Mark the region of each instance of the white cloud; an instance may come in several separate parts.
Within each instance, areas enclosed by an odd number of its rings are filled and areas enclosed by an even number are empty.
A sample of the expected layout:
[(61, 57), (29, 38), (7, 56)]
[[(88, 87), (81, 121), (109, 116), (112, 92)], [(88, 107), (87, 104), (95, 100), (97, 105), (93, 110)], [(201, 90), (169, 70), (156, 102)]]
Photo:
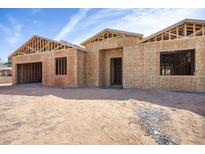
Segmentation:
[(146, 36), (156, 32), (169, 26), (187, 18), (198, 18), (198, 11), (200, 10), (194, 9), (152, 9), (148, 11), (141, 11), (139, 15), (135, 15), (135, 11), (132, 12), (134, 13), (127, 15), (128, 16), (122, 18), (122, 20), (114, 25), (112, 26), (118, 29), (127, 30), (142, 33)]
[(12, 45), (17, 43), (20, 39), (22, 35), (21, 31), (22, 32), (23, 25), (19, 23), (16, 19), (12, 17), (8, 17), (9, 24), (8, 25), (2, 24), (0, 24), (0, 30), (2, 33), (6, 41), (10, 43)]
[[(143, 35), (147, 36), (150, 35), (169, 26), (186, 18), (195, 18), (197, 19), (203, 16), (203, 9), (100, 9), (95, 12), (91, 15), (83, 19), (72, 27), (72, 33), (70, 29), (70, 34), (74, 33), (75, 31), (75, 37), (69, 37), (71, 42), (72, 41), (75, 43), (79, 43), (98, 32), (103, 29), (106, 28), (111, 28), (128, 31), (145, 34)], [(81, 33), (77, 33), (77, 31), (80, 31)]]
[(80, 10), (76, 15), (72, 16), (68, 22), (61, 30), (58, 34), (55, 39), (58, 40), (62, 39), (62, 38), (74, 29), (75, 27), (80, 21), (81, 20), (85, 17), (89, 9), (80, 9)]

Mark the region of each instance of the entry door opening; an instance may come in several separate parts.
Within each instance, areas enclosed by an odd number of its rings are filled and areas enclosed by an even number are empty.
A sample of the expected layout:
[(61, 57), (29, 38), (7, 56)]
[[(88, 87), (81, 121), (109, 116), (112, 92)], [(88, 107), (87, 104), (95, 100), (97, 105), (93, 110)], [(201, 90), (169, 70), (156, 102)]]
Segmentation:
[(29, 63), (21, 64), (17, 64), (17, 83), (35, 83), (42, 82), (42, 62), (38, 62), (34, 63)]
[(111, 58), (110, 61), (110, 84), (113, 85), (122, 85), (122, 59), (121, 57), (119, 58)]

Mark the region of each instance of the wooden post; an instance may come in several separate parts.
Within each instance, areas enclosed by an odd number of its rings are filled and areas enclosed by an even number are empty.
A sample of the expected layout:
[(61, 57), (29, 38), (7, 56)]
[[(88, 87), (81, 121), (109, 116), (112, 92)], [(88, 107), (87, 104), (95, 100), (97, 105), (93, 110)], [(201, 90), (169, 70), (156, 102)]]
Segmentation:
[(205, 28), (204, 30), (205, 26), (203, 24), (202, 26), (202, 36), (204, 36), (205, 34)]
[(193, 24), (193, 36), (196, 36), (195, 32), (196, 32), (195, 24)]
[(179, 38), (179, 29), (178, 31), (179, 28), (177, 26), (176, 31), (177, 38)]
[(184, 28), (184, 37), (188, 36), (187, 35), (187, 25), (185, 23)]
[(169, 30), (169, 41), (171, 38), (171, 32)]
[(163, 32), (161, 35), (161, 40), (163, 40)]

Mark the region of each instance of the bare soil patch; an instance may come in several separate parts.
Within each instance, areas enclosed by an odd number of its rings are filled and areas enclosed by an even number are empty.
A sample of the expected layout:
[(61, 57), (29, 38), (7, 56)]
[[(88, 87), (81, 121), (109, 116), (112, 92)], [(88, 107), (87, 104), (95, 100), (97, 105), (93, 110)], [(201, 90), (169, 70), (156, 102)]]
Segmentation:
[(56, 88), (44, 87), (38, 84), (29, 84), (16, 86), (6, 85), (0, 86), (0, 144), (172, 144), (205, 144), (205, 93), (195, 93), (173, 92), (154, 90), (128, 89), (110, 89), (88, 88)]

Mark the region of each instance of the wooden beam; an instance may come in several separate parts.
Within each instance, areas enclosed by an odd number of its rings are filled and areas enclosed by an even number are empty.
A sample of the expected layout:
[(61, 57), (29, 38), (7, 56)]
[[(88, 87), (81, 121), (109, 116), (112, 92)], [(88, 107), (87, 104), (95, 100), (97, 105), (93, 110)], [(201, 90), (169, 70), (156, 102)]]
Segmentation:
[(171, 32), (169, 30), (168, 34), (169, 36), (169, 41), (171, 38)]
[(58, 46), (54, 49), (52, 50), (56, 50), (60, 48), (61, 47), (63, 46), (61, 45)]
[(33, 50), (36, 54), (37, 51), (32, 48), (28, 46), (26, 46), (28, 49)]
[(184, 37), (187, 37), (187, 25), (185, 23), (184, 28)]
[(195, 34), (196, 31), (195, 24), (193, 24), (193, 36), (195, 36), (196, 32)]
[(179, 28), (177, 26), (176, 30), (176, 34), (178, 39), (179, 33)]
[(174, 36), (178, 38), (182, 38), (182, 36), (174, 34), (170, 32), (165, 32), (165, 34), (171, 35), (168, 37)]
[(39, 52), (43, 52), (42, 51), (45, 47), (49, 45), (50, 42), (49, 42), (39, 50), (41, 51)]
[[(196, 31), (193, 33), (187, 36), (190, 36), (188, 37), (195, 36), (196, 36), (197, 33), (202, 32), (202, 29), (201, 29), (197, 31)], [(202, 35), (203, 35), (203, 34), (202, 33)]]

